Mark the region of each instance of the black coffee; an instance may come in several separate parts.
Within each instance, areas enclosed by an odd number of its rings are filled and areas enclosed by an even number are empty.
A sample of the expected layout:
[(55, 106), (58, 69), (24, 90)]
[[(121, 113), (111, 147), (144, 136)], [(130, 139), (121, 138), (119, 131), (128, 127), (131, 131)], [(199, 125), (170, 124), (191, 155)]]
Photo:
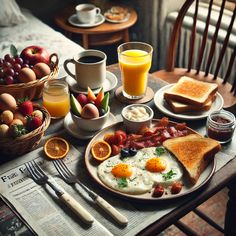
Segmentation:
[(80, 58), (79, 57), (78, 62), (87, 63), (95, 63), (103, 60), (103, 58), (96, 56), (84, 56)]

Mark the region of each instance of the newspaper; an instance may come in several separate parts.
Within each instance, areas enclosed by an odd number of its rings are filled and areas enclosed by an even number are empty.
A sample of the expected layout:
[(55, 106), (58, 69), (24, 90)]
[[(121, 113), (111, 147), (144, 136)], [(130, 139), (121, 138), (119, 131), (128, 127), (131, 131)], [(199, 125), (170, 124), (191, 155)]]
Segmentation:
[[(190, 199), (191, 196), (183, 199), (179, 199), (172, 203), (167, 203), (163, 202), (156, 204), (141, 203), (119, 198), (100, 188), (96, 185), (87, 172), (84, 162), (84, 148), (76, 148), (71, 145), (70, 151), (65, 160), (66, 165), (73, 171), (84, 184), (102, 197), (128, 218), (129, 222), (127, 226), (120, 227), (113, 219), (93, 202), (85, 191), (78, 185), (72, 186), (65, 183), (58, 174), (52, 162), (46, 159), (44, 156), (42, 148), (36, 150), (0, 167), (0, 192), (11, 204), (16, 210), (26, 223), (30, 225), (37, 235), (64, 235), (96, 235), (100, 236), (113, 235), (134, 235), (152, 223), (159, 219)], [(56, 185), (70, 194), (95, 217), (95, 221), (90, 227), (84, 223), (66, 206), (60, 201), (52, 189), (48, 186), (41, 186), (35, 183), (28, 175), (24, 163), (30, 160), (35, 160), (42, 168)], [(220, 168), (236, 155), (224, 155), (219, 162), (218, 170)], [(219, 156), (221, 158), (222, 152)]]
[[(39, 235), (105, 235), (124, 235), (133, 228), (137, 226), (136, 217), (137, 210), (128, 202), (122, 202), (122, 206), (118, 204), (117, 199), (107, 200), (123, 214), (127, 216), (129, 220), (129, 225), (125, 227), (122, 227), (118, 225), (101, 209), (89, 198), (87, 193), (77, 184), (74, 188), (71, 186), (66, 184), (59, 176), (52, 163), (45, 159), (42, 155), (42, 148), (38, 149), (29, 154), (42, 168), (50, 177), (50, 180), (60, 188), (66, 191), (70, 194), (94, 216), (95, 222), (90, 226), (83, 223), (71, 210), (61, 203), (53, 191), (50, 187), (37, 185), (28, 175), (24, 164), (22, 164), (5, 172), (0, 175), (1, 185), (1, 193), (16, 209), (24, 219), (34, 230)], [(64, 161), (70, 169), (77, 174), (81, 180), (88, 175), (87, 171), (83, 165), (82, 154), (81, 152), (72, 146), (68, 158)], [(140, 220), (147, 216), (147, 212), (139, 213)], [(92, 189), (105, 198), (107, 197), (100, 194), (101, 190), (97, 189)], [(93, 184), (91, 184), (90, 189), (94, 188)]]

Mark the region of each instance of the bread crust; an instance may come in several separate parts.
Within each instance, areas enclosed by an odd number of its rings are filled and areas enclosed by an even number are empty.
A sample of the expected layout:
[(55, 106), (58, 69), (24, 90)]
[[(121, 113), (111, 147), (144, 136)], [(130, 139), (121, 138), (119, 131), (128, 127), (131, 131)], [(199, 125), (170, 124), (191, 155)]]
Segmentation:
[(177, 138), (169, 139), (163, 142), (163, 146), (176, 157), (179, 162), (181, 163), (188, 174), (189, 179), (192, 184), (197, 184), (196, 183), (200, 176), (207, 166), (213, 159), (215, 155), (221, 148), (221, 146), (219, 142), (215, 140), (210, 138), (206, 138), (198, 134), (191, 134), (186, 136)]

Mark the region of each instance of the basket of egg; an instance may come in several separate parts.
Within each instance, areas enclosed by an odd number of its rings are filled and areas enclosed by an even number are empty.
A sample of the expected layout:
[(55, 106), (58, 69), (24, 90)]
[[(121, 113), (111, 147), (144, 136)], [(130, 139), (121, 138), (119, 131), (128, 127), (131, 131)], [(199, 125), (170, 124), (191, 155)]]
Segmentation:
[(17, 102), (14, 97), (8, 93), (0, 94), (0, 155), (14, 156), (16, 157), (31, 151), (39, 144), (43, 136), (45, 131), (48, 127), (51, 119), (48, 111), (41, 106), (32, 102), (26, 98), (20, 99)]
[(58, 56), (54, 53), (50, 55), (46, 49), (42, 47), (34, 45), (24, 48), (19, 55), (16, 48), (12, 44), (11, 49), (11, 54), (5, 54), (4, 58), (0, 58), (0, 94), (6, 92), (12, 95), (16, 99), (27, 97), (31, 100), (41, 98), (44, 82), (50, 79), (57, 77), (58, 73)]

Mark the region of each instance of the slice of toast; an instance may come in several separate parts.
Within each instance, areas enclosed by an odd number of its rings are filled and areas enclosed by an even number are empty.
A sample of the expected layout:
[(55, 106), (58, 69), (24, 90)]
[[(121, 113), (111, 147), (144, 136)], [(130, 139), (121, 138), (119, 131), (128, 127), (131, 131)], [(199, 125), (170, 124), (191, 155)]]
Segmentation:
[(206, 138), (200, 135), (196, 134), (191, 134), (186, 136), (177, 138), (169, 139), (163, 142), (163, 146), (177, 158), (177, 159), (183, 166), (187, 172), (189, 177), (192, 184), (195, 184), (199, 178), (201, 174), (206, 168), (210, 161), (212, 161), (215, 155), (221, 148), (220, 143), (215, 140), (210, 138)]
[(213, 95), (211, 99), (207, 100), (206, 104), (205, 104), (202, 106), (198, 106), (184, 103), (175, 101), (170, 99), (165, 99), (165, 100), (173, 112), (178, 113), (178, 114), (181, 113), (191, 112), (198, 111), (198, 112), (205, 111), (209, 110), (211, 108), (212, 104), (215, 100), (216, 99), (216, 95)]
[(164, 92), (164, 98), (167, 99), (176, 101), (192, 105), (198, 106), (202, 106), (206, 103), (210, 96), (213, 96), (216, 92), (218, 88), (218, 86), (216, 83), (212, 83), (204, 82), (193, 79), (189, 77), (183, 76), (185, 77), (181, 77), (177, 83), (173, 85), (170, 89)]

